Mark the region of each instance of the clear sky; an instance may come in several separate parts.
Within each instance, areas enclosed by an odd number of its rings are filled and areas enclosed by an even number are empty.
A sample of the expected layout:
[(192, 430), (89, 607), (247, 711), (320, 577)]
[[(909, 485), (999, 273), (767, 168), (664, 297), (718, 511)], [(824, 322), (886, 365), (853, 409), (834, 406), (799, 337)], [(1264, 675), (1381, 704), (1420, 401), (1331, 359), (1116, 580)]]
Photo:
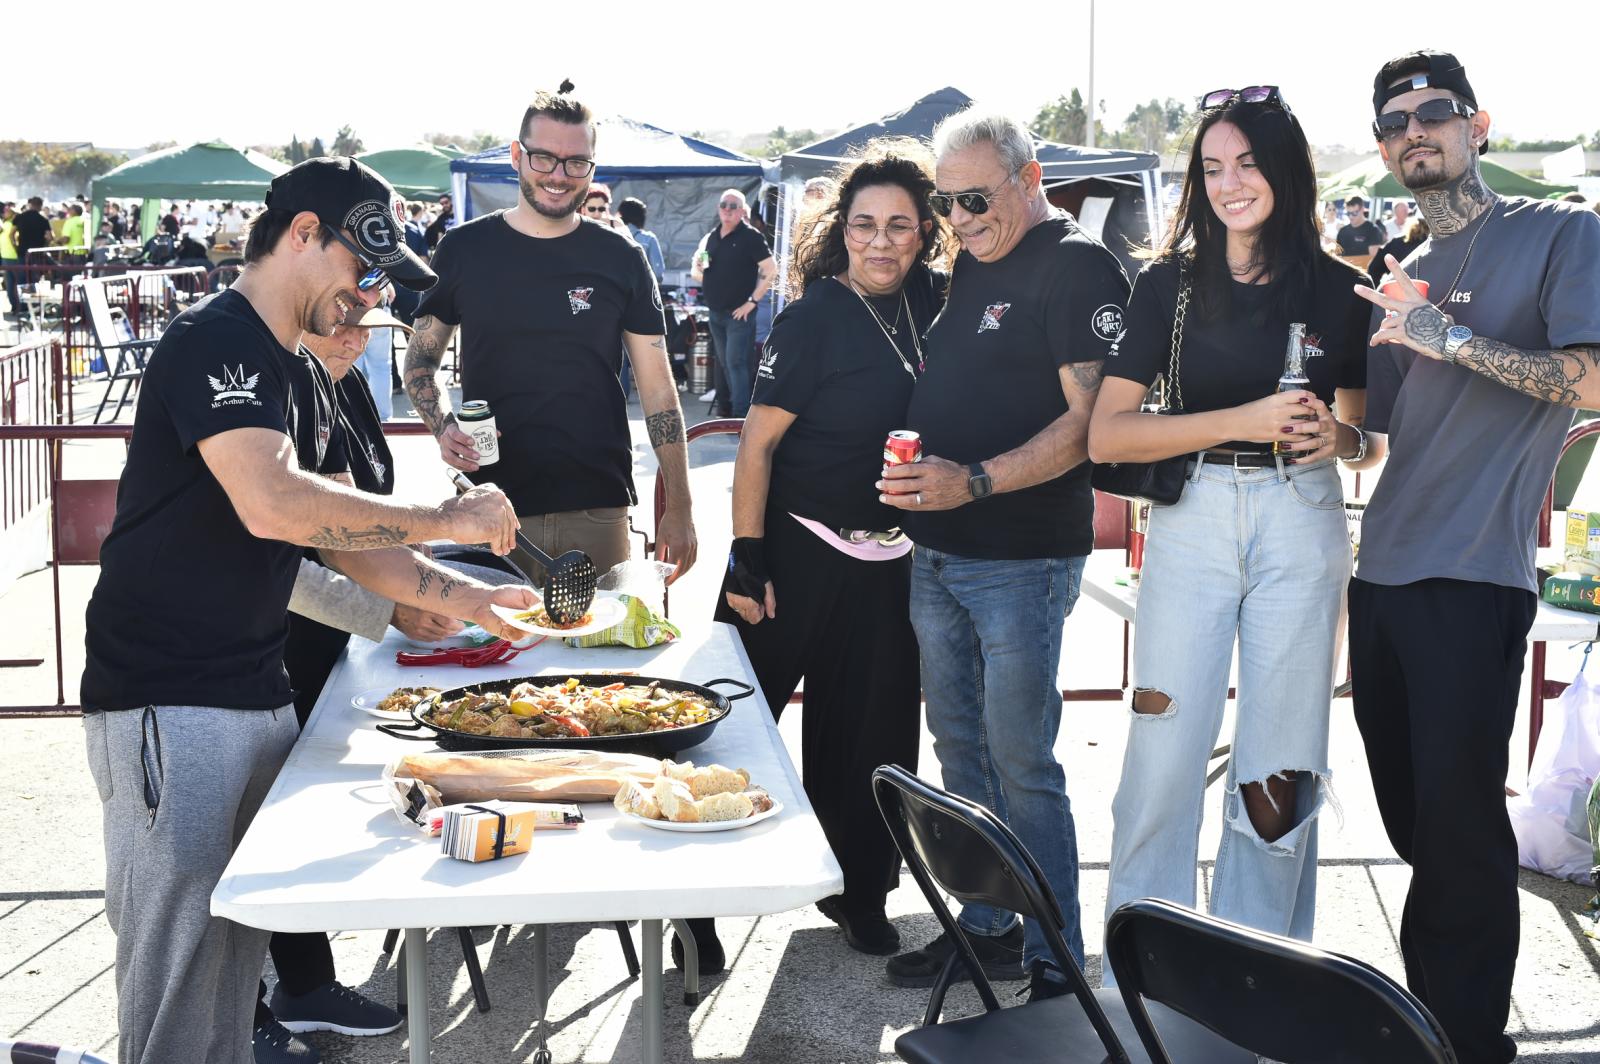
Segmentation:
[[(946, 84), (1029, 117), (1042, 102), (1088, 84), (1088, 0), (890, 3), (826, 0), (758, 5), (693, 3), (498, 4), (402, 0), (362, 6), (307, 1), (119, 4), (89, 0), (71, 6), (71, 39), (41, 10), (40, 90), (14, 66), (0, 139), (89, 140), (113, 148), (217, 138), (244, 145), (331, 136), (348, 122), (370, 149), (413, 143), (425, 132), (513, 131), (529, 93), (569, 77), (598, 109), (681, 130), (763, 132), (779, 125), (829, 130), (880, 116)], [(1369, 145), (1371, 78), (1385, 58), (1420, 46), (1456, 51), (1500, 134), (1525, 139), (1568, 138), (1600, 129), (1600, 93), (1594, 91), (1600, 3), (1563, 0), (1527, 5), (1479, 2), (1395, 5), (1096, 0), (1095, 90), (1114, 129), (1138, 102), (1249, 84), (1279, 84), (1315, 144)], [(83, 61), (64, 69), (57, 62), (68, 39), (83, 45)], [(132, 89), (163, 70), (158, 87)], [(102, 68), (118, 74), (100, 85), (94, 74)]]

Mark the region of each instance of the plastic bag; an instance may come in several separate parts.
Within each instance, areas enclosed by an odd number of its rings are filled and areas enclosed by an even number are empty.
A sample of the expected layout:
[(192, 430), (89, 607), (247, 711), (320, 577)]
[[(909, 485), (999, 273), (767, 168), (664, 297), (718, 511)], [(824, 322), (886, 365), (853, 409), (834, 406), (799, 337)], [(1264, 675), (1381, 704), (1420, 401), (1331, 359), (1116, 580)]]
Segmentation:
[(1547, 704), (1545, 718), (1529, 771), (1527, 792), (1508, 799), (1508, 811), (1518, 844), (1519, 863), (1525, 867), (1587, 886), (1596, 854), (1589, 827), (1589, 798), (1600, 772), (1600, 693), (1582, 670), (1558, 700)]

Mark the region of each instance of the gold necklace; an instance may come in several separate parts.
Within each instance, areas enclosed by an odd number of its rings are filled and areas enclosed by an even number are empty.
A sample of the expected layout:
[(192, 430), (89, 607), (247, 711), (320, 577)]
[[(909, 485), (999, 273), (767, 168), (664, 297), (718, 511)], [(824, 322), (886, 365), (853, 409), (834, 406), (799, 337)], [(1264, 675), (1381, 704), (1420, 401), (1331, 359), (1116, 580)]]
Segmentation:
[[(917, 369), (913, 368), (893, 338), (894, 329), (888, 326), (846, 271), (846, 282), (869, 312), (879, 327), (884, 337), (909, 375), (916, 381), (918, 372), (925, 370), (925, 361), (914, 320), (911, 316), (903, 285), (900, 291), (901, 309), (911, 323), (910, 335), (917, 358)], [(897, 311), (896, 324), (900, 319), (900, 315)]]

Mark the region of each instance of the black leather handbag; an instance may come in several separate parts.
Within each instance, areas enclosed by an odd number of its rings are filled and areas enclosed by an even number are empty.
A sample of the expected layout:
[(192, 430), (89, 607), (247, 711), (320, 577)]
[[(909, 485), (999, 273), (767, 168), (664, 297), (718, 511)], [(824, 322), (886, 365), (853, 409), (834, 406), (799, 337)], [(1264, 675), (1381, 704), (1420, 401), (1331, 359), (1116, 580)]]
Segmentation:
[[(1096, 464), (1091, 471), (1091, 484), (1094, 489), (1134, 501), (1143, 501), (1155, 505), (1171, 505), (1179, 502), (1187, 476), (1185, 469), (1190, 456), (1186, 453), (1150, 462), (1127, 462)], [(1140, 410), (1163, 414), (1182, 412), (1182, 403), (1179, 364), (1184, 322), (1191, 292), (1186, 270), (1180, 269), (1179, 287), (1172, 330), (1168, 371), (1153, 384)]]

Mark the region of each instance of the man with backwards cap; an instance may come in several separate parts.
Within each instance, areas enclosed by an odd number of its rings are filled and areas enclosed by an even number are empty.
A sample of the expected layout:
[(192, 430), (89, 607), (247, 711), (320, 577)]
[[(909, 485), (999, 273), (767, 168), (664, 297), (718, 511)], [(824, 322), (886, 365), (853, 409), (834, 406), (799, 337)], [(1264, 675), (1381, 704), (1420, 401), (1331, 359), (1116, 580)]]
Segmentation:
[(112, 529), (100, 552), (102, 571), (87, 608), (86, 662), (81, 690), (89, 765), (103, 804), (107, 917), (115, 933), (120, 1064), (250, 1064), (253, 1000), (269, 934), (209, 915), (210, 893), (294, 741), (297, 726), (283, 660), (287, 607), (302, 545), (315, 546), (351, 577), (397, 601), (501, 630), (489, 602), (520, 608), (535, 601), (529, 588), (492, 589), (434, 564), (403, 544), (436, 538), (489, 543), (500, 554), (514, 545), (515, 518), (504, 495), (488, 486), (436, 506), (397, 504), (316, 475), (328, 438), (303, 428), (306, 364), (295, 348), (303, 330), (326, 335), (345, 318), (373, 305), (387, 282), (426, 289), (435, 275), (403, 244), (394, 191), (376, 174), (350, 159), (315, 159), (278, 176), (251, 232), (239, 282), (173, 319), (147, 366)]
[[(1446, 53), (1420, 51), (1387, 62), (1374, 80), (1375, 135), (1388, 168), (1416, 200), (1432, 235), (1402, 263), (1386, 259), (1396, 294), (1356, 288), (1379, 309), (1370, 353), (1365, 431), (1388, 434), (1390, 457), (1364, 515), (1359, 566), (1349, 592), (1354, 707), (1386, 832), (1413, 872), (1399, 936), (1410, 987), (1438, 1018), (1463, 1063), (1511, 1061), (1517, 1048), (1505, 1032), (1519, 932), (1516, 844), (1508, 820), (1503, 787), (1527, 637), (1537, 606), (1534, 554), (1536, 521), (1574, 410), (1600, 405), (1600, 217), (1573, 205), (1498, 195), (1485, 186), (1478, 163), (1491, 127), (1458, 60)], [(1426, 298), (1409, 280), (1428, 281)]]

